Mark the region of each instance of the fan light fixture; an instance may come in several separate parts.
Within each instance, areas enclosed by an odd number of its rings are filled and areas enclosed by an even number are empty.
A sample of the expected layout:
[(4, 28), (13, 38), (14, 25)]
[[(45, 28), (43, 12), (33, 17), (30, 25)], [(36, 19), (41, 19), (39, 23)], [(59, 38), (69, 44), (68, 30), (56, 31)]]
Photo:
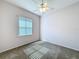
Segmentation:
[(48, 11), (48, 4), (45, 2), (44, 4), (43, 0), (42, 0), (42, 4), (40, 4), (40, 12), (44, 12)]

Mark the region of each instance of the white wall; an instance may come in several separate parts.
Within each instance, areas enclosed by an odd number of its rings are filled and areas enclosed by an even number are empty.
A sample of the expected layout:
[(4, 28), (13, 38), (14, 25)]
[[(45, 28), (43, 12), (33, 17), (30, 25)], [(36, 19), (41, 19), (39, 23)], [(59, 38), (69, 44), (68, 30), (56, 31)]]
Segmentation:
[[(2, 1), (0, 0), (0, 52), (1, 52), (14, 48), (28, 43), (31, 42), (38, 40), (39, 40), (39, 27), (40, 25), (39, 24), (40, 20), (39, 22), (40, 18), (40, 17), (34, 14), (23, 9), (10, 4)], [(28, 36), (20, 37), (17, 35), (18, 27), (18, 22), (17, 24), (18, 20), (18, 16), (25, 16), (31, 18), (32, 18), (33, 22), (33, 35), (32, 36)]]
[(44, 14), (41, 20), (41, 38), (42, 40), (50, 42), (55, 44), (69, 48), (76, 50), (78, 50), (79, 52), (79, 2), (75, 4), (68, 7), (67, 7), (55, 12), (52, 11), (48, 12), (45, 16)]

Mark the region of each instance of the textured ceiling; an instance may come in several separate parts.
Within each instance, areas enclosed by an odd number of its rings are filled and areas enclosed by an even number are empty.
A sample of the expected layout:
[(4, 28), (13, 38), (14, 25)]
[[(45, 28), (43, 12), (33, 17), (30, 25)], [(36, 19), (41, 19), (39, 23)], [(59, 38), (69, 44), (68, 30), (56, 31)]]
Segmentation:
[[(6, 0), (4, 1), (8, 1), (8, 2), (16, 5), (20, 7), (28, 10), (38, 15), (42, 15), (41, 14), (38, 10), (39, 10), (39, 5), (41, 2), (41, 0)], [(57, 10), (58, 10), (62, 8), (64, 8), (75, 3), (79, 1), (79, 0), (44, 0), (44, 2), (48, 2), (49, 10), (49, 12), (51, 8), (53, 12), (53, 10)], [(54, 8), (55, 9), (53, 9), (53, 8)]]

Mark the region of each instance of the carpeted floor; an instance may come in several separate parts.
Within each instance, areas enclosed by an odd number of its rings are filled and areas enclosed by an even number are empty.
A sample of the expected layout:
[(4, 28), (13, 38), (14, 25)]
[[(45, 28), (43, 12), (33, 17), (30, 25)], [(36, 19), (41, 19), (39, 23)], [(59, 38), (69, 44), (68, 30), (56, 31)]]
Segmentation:
[(18, 48), (5, 52), (0, 54), (0, 59), (79, 59), (79, 52), (66, 48), (55, 45), (47, 42), (41, 41), (37, 41), (39, 42), (32, 43)]

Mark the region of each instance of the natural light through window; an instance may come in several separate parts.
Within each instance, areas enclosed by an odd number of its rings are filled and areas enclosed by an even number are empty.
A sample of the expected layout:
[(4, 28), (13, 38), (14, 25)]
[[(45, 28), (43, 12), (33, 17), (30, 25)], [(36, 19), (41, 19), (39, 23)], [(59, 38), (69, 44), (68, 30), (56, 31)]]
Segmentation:
[(32, 20), (28, 18), (21, 16), (19, 18), (19, 36), (30, 35), (32, 35)]

